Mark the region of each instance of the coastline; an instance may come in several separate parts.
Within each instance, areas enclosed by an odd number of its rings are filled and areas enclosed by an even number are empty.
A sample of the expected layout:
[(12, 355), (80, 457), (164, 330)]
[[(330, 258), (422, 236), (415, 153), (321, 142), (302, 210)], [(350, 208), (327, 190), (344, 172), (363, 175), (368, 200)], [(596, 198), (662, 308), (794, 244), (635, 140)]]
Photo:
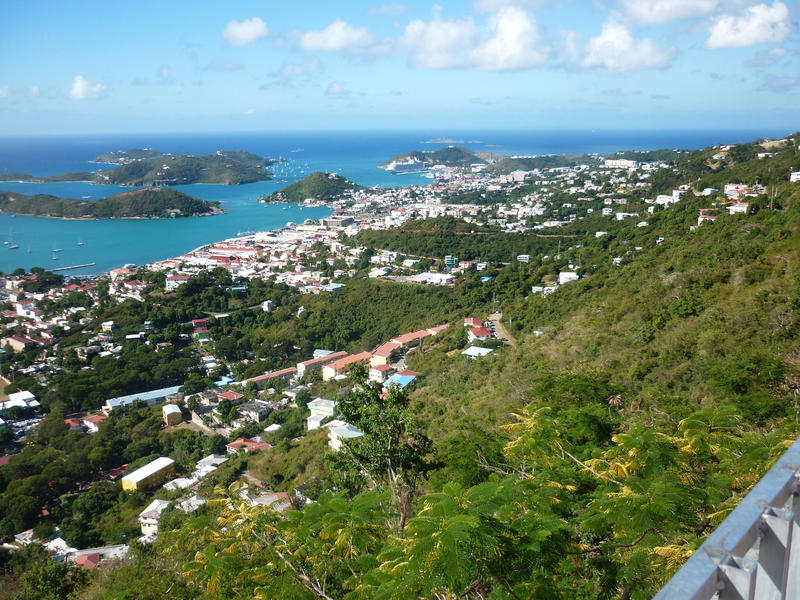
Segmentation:
[[(0, 214), (12, 216), (12, 217), (19, 216), (46, 219), (60, 221), (83, 221), (87, 222), (96, 221), (136, 220), (152, 221), (169, 220), (173, 220), (173, 217), (150, 217), (140, 216), (99, 218), (95, 217), (63, 217), (48, 215), (39, 215), (20, 213), (11, 213), (0, 210)], [(187, 216), (174, 217), (177, 219), (189, 219), (199, 217), (210, 217), (225, 214), (229, 211), (220, 208), (219, 210), (210, 212)]]

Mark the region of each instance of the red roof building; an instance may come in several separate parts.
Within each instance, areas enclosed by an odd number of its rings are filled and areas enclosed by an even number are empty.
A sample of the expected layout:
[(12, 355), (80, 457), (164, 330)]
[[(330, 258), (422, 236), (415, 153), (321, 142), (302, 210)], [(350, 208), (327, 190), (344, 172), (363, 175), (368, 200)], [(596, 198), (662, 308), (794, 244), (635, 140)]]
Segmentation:
[(101, 557), (99, 553), (90, 553), (86, 554), (82, 554), (77, 556), (75, 560), (75, 564), (80, 567), (86, 569), (90, 570), (94, 568), (101, 563)]
[(244, 398), (244, 395), (233, 391), (227, 391), (222, 393), (218, 394), (218, 398), (227, 400), (231, 402), (236, 402)]
[(228, 454), (233, 454), (240, 451), (251, 452), (265, 450), (271, 448), (271, 445), (265, 442), (257, 442), (251, 439), (239, 438), (226, 445)]

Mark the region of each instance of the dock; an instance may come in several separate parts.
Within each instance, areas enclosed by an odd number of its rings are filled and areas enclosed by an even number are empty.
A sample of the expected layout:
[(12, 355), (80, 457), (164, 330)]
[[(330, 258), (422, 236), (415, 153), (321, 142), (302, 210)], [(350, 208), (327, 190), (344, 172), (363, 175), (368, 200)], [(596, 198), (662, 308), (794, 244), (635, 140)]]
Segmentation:
[(52, 272), (64, 271), (69, 270), (77, 269), (87, 267), (94, 266), (97, 264), (94, 262), (77, 265), (48, 269)]

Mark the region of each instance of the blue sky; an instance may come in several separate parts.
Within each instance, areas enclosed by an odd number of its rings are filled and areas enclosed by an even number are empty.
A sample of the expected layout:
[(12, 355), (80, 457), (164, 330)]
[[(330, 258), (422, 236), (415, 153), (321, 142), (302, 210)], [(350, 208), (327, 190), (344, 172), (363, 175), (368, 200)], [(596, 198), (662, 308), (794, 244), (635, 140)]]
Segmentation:
[(471, 2), (356, 2), (194, 1), (152, 2), (36, 1), (8, 0), (0, 27), (0, 134), (84, 133), (322, 129), (487, 128), (773, 128), (800, 129), (800, 2), (736, 0), (589, 0), (582, 2), (535, 0), (477, 0)]

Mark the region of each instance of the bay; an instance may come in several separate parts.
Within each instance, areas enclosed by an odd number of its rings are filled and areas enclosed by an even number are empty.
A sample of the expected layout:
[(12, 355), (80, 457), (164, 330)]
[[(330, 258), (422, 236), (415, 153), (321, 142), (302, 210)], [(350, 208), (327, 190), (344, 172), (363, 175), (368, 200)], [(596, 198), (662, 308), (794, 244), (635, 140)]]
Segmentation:
[[(0, 137), (0, 173), (21, 172), (42, 176), (71, 171), (93, 171), (105, 166), (89, 162), (95, 156), (117, 149), (148, 147), (168, 152), (200, 154), (223, 150), (246, 150), (267, 157), (281, 157), (287, 162), (274, 165), (274, 180), (238, 186), (201, 185), (179, 186), (180, 190), (200, 198), (219, 201), (226, 214), (210, 217), (164, 220), (67, 221), (0, 214), (0, 241), (13, 240), (19, 249), (0, 246), (0, 270), (6, 272), (36, 266), (54, 268), (94, 262), (94, 266), (65, 272), (72, 275), (96, 274), (128, 263), (141, 264), (182, 254), (204, 244), (234, 236), (239, 232), (267, 230), (328, 215), (329, 209), (259, 204), (256, 200), (317, 170), (334, 171), (362, 185), (387, 187), (430, 184), (430, 180), (415, 174), (395, 176), (376, 167), (394, 155), (415, 149), (432, 150), (451, 144), (464, 145), (475, 151), (487, 151), (505, 154), (611, 153), (619, 150), (673, 148), (696, 149), (715, 144), (751, 141), (759, 137), (781, 137), (790, 131), (715, 130), (591, 131), (473, 131), (426, 131), (230, 133)], [(98, 199), (130, 188), (82, 183), (58, 183), (40, 184), (0, 182), (0, 189), (25, 194), (41, 193), (80, 199)]]

